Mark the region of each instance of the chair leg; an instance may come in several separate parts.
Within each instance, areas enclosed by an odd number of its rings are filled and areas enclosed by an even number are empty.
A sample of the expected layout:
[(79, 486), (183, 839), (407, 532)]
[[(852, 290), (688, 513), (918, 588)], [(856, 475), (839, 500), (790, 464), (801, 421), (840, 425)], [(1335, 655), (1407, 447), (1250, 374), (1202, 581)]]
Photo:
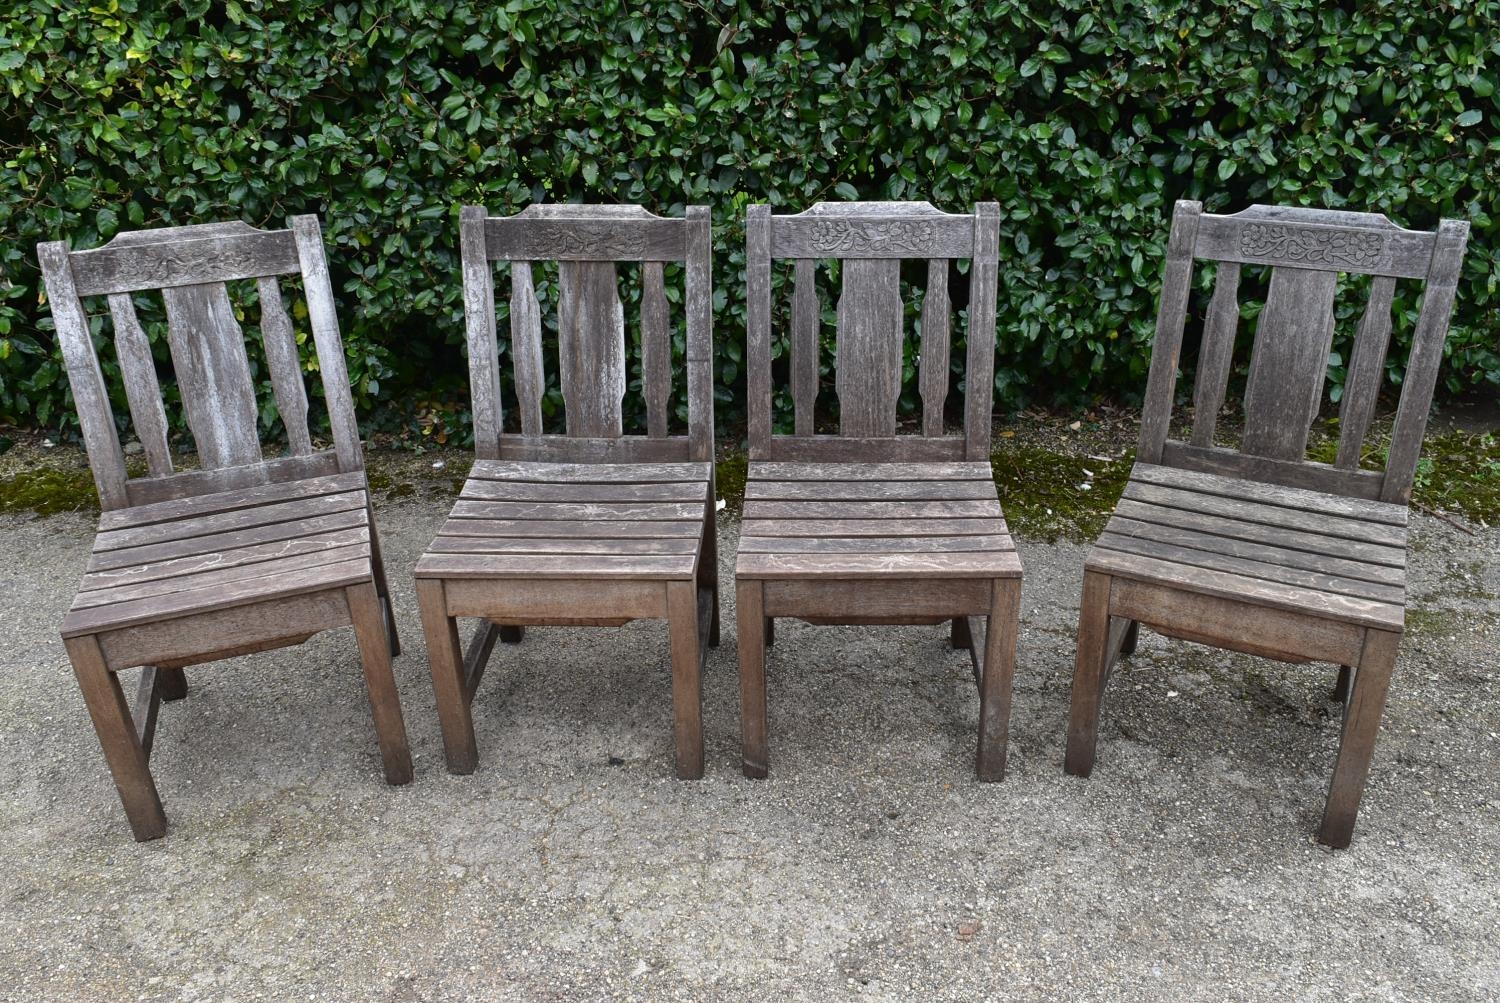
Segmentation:
[(711, 595), (711, 604), (708, 640), (709, 647), (718, 647), (720, 643), (720, 603), (719, 566), (717, 548), (717, 504), (713, 485), (710, 484), (700, 555), (698, 579), (699, 587), (709, 588)]
[(346, 595), (360, 653), (368, 695), (387, 782), (393, 786), (408, 784), (413, 778), (413, 768), (396, 684), (391, 664), (392, 652), (383, 604), (372, 582), (347, 588)]
[(158, 668), (157, 675), (160, 696), (163, 701), (175, 701), (185, 698), (188, 694), (188, 687), (185, 675), (185, 670), (181, 668)]
[(470, 701), (465, 677), (461, 642), (456, 619), (447, 614), (444, 584), (440, 579), (419, 578), (416, 587), (445, 752), (448, 772), (465, 776), (477, 769), (478, 757)]
[(511, 644), (519, 644), (524, 640), (525, 627), (518, 625), (500, 625), (498, 630), (500, 643)]
[(701, 668), (704, 650), (700, 642), (698, 623), (697, 582), (668, 582), (667, 592), (677, 777), (681, 779), (700, 779), (704, 772), (702, 725)]
[(768, 648), (775, 644), (775, 618), (771, 617), (763, 617), (764, 631), (764, 646)]
[(162, 837), (166, 831), (166, 817), (124, 694), (116, 674), (109, 671), (96, 637), (84, 636), (63, 640), (135, 839), (142, 842)]
[(1319, 841), (1335, 848), (1345, 848), (1350, 843), (1378, 732), (1391, 676), (1394, 670), (1401, 634), (1367, 629), (1359, 662), (1353, 675), (1353, 688), (1345, 708), (1339, 749), (1327, 802), (1318, 835)]
[(1119, 657), (1128, 657), (1134, 653), (1138, 644), (1139, 622), (1132, 619), (1124, 635), (1119, 652)]
[(971, 650), (973, 641), (967, 617), (958, 617), (951, 620), (950, 635), (951, 647), (955, 650)]
[(367, 516), (369, 520), (371, 550), (375, 587), (380, 600), (383, 617), (383, 626), (387, 634), (390, 656), (393, 658), (401, 656), (401, 647), (388, 582), (383, 561), (379, 538), (375, 523), (372, 503), (367, 503)]
[(763, 615), (764, 603), (763, 583), (759, 580), (738, 580), (736, 585), (737, 619), (743, 771), (746, 777), (764, 778), (768, 771), (766, 686), (765, 681), (767, 629), (768, 619)]
[[(979, 736), (976, 757), (976, 774), (981, 781), (999, 781), (1004, 778), (1007, 756), (1008, 726), (1011, 708), (1013, 679), (1019, 622), (1020, 579), (1002, 579), (993, 582), (991, 607), (987, 618), (980, 698)], [(965, 635), (969, 634), (967, 620), (962, 618)]]
[(1110, 576), (1086, 570), (1084, 578), (1076, 652), (1075, 669), (1072, 684), (1065, 769), (1071, 775), (1089, 777), (1094, 764), (1100, 704), (1108, 655)]
[(1353, 667), (1341, 664), (1337, 681), (1331, 695), (1332, 699), (1340, 703), (1348, 703), (1353, 681)]

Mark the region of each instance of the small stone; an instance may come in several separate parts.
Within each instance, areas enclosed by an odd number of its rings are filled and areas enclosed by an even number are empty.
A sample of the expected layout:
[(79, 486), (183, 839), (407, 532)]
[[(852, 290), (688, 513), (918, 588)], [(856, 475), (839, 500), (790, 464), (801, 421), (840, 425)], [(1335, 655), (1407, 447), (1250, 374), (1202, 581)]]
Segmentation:
[(616, 767), (622, 766), (626, 763), (624, 759), (616, 756), (610, 755), (607, 761), (609, 766)]
[(137, 441), (132, 441), (124, 444), (123, 451), (126, 456), (131, 456), (138, 455), (144, 452), (143, 446)]
[(966, 943), (972, 941), (977, 934), (982, 930), (983, 926), (982, 922), (977, 920), (968, 920), (958, 924), (957, 935), (957, 939), (962, 942)]

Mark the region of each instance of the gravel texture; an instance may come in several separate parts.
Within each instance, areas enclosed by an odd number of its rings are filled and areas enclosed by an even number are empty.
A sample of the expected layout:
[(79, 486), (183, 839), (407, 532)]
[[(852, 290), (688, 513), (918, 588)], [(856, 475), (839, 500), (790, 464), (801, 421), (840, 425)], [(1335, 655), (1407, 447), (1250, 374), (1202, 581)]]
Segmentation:
[(190, 698), (163, 708), (152, 762), (172, 826), (165, 840), (133, 843), (56, 633), (89, 549), (91, 518), (0, 515), (0, 605), (9, 628), (0, 651), (0, 845), (4, 845), (0, 998), (8, 1000), (898, 1000), (1500, 1000), (1500, 598), (1500, 529), (1470, 537), (1434, 519), (1415, 517), (1410, 622), (1353, 848), (1334, 852), (1312, 842), (1339, 732), (1331, 666), (1289, 666), (1175, 642), (1148, 633), (1107, 691), (1098, 766), (1089, 782), (1066, 777), (1060, 765), (1084, 547), (1021, 542), (1026, 575), (1008, 779), (981, 787), (971, 776), (977, 705), (964, 654), (949, 650), (945, 628), (827, 628), (780, 622), (770, 670), (771, 779), (755, 783), (740, 776), (732, 588), (733, 520), (723, 525), (724, 645), (710, 655), (704, 687), (708, 775), (699, 783), (672, 779), (666, 629), (649, 621), (617, 630), (532, 630), (521, 647), (500, 646), (475, 706), (482, 765), (470, 778), (446, 774), (409, 571), (443, 517), (444, 503), (398, 499), (378, 508), (407, 653), (396, 664), (418, 777), (404, 790), (384, 786), (350, 632), (329, 632), (301, 647), (189, 670)]

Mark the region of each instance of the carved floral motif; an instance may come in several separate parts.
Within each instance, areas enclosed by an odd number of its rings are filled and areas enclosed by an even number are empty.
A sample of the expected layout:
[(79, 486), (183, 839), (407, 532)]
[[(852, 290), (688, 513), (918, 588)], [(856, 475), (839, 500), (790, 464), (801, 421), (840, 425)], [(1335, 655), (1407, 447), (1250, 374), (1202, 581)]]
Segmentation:
[(645, 246), (644, 236), (638, 232), (622, 231), (612, 228), (603, 233), (592, 233), (579, 225), (561, 226), (536, 223), (534, 233), (537, 246), (552, 247), (567, 255), (596, 255), (602, 259), (622, 257), (626, 258), (643, 253)]
[(1363, 267), (1373, 266), (1381, 259), (1385, 245), (1385, 237), (1377, 233), (1345, 229), (1318, 230), (1281, 224), (1247, 224), (1241, 229), (1240, 250), (1243, 255), (1298, 263)]
[(833, 254), (882, 249), (919, 253), (935, 239), (935, 228), (931, 222), (900, 220), (885, 222), (854, 222), (835, 220), (821, 220), (814, 223), (810, 239), (817, 250)]

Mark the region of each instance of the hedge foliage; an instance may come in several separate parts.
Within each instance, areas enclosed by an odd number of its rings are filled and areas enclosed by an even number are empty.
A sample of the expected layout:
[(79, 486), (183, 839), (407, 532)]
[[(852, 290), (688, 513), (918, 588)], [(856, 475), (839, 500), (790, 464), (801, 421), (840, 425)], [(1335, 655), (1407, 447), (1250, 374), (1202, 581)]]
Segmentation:
[[(464, 375), (454, 207), (470, 201), (507, 213), (539, 200), (632, 201), (674, 215), (690, 202), (714, 206), (720, 417), (742, 412), (743, 212), (755, 200), (794, 212), (820, 199), (921, 198), (953, 211), (995, 198), (1003, 214), (997, 404), (1138, 393), (1144, 381), (1167, 218), (1174, 198), (1203, 198), (1212, 212), (1262, 201), (1378, 210), (1416, 228), (1456, 215), (1475, 225), (1444, 372), (1446, 393), (1500, 388), (1500, 270), (1493, 251), (1500, 233), (1500, 2), (1138, 3), (1128, 0), (758, 4), (717, 0), (415, 0), (335, 4), (13, 0), (0, 23), (0, 419), (53, 425), (68, 418), (66, 383), (40, 291), (34, 243), (60, 237), (91, 247), (123, 229), (233, 218), (279, 227), (289, 213), (316, 212), (325, 220), (361, 409), (410, 419), (413, 401), (462, 401)], [(1398, 302), (1397, 338), (1408, 337), (1416, 303)], [(1342, 345), (1330, 368), (1342, 380)]]

